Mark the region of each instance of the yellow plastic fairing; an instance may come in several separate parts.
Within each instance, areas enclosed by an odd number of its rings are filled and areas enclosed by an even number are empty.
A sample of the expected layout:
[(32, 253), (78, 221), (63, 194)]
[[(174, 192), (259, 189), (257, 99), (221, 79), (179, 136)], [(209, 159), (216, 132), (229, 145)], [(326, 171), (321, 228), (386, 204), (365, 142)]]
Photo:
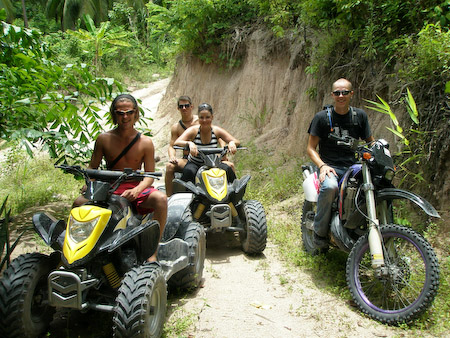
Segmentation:
[(113, 211), (96, 206), (88, 205), (83, 205), (83, 206), (72, 209), (70, 214), (65, 236), (65, 239), (63, 249), (63, 253), (69, 264), (81, 259), (91, 252), (107, 225)]
[(227, 194), (227, 179), (225, 170), (218, 168), (212, 168), (202, 172), (202, 177), (205, 184), (206, 189), (209, 195), (219, 201), (223, 200)]

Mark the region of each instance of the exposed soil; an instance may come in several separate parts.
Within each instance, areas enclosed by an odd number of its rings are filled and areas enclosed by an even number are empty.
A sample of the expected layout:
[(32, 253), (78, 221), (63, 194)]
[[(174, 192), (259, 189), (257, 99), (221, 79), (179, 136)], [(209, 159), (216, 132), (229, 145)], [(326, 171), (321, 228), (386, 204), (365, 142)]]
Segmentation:
[[(166, 337), (223, 338), (284, 337), (409, 337), (409, 332), (400, 329), (385, 326), (365, 317), (349, 303), (325, 291), (326, 286), (318, 275), (299, 267), (288, 266), (279, 256), (277, 246), (269, 242), (263, 255), (258, 257), (249, 257), (242, 253), (238, 239), (231, 234), (208, 236), (203, 286), (191, 294), (169, 295), (170, 302), (166, 324), (169, 332)], [(80, 314), (74, 311), (59, 310), (47, 336), (54, 337), (109, 337), (111, 333), (110, 315), (103, 313)], [(153, 120), (151, 127), (154, 135), (154, 142), (162, 159), (159, 166), (163, 167), (169, 137), (168, 128), (177, 117), (175, 108), (171, 118)], [(149, 84), (149, 88), (135, 93), (154, 115), (158, 101), (163, 95), (168, 79)], [(15, 251), (13, 256), (25, 252), (45, 250), (37, 244), (30, 232)], [(268, 213), (268, 219), (286, 217), (281, 204), (272, 206)], [(37, 210), (33, 208), (14, 220), (16, 225), (30, 224), (31, 215)], [(66, 214), (67, 204), (54, 203), (46, 207), (55, 214)], [(181, 332), (176, 332), (177, 323), (188, 318), (193, 322)], [(294, 198), (288, 202), (301, 204), (300, 199)]]

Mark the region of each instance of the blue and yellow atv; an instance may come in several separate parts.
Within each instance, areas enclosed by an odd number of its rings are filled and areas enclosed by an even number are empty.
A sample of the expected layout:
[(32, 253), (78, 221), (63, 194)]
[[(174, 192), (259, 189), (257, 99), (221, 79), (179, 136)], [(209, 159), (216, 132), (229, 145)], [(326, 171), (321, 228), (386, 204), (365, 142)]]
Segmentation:
[[(183, 289), (196, 288), (201, 282), (206, 248), (205, 231), (199, 223), (193, 221), (190, 211), (190, 200), (175, 196), (169, 199), (168, 219), (159, 248), (159, 223), (152, 219), (152, 214), (138, 215), (128, 200), (112, 193), (120, 183), (129, 180), (141, 180), (145, 177), (157, 178), (161, 174), (129, 170), (117, 171), (82, 169), (78, 166), (65, 166), (57, 166), (70, 174), (84, 176), (87, 187), (84, 195), (90, 202), (72, 209), (67, 223), (44, 213), (34, 214), (33, 219), (35, 230), (45, 242), (55, 250), (50, 256), (39, 253), (24, 254), (16, 258), (4, 272), (0, 282), (0, 337), (35, 337), (45, 332), (57, 307), (69, 308), (81, 311), (95, 310), (113, 313), (112, 329), (114, 337), (160, 337), (165, 319), (167, 296), (167, 285)], [(158, 262), (152, 263), (144, 262), (158, 249)]]

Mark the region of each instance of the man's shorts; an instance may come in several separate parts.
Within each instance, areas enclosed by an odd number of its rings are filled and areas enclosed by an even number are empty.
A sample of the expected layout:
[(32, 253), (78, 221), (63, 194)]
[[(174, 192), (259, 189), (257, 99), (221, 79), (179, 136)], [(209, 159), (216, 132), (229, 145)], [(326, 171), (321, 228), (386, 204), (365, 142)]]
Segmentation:
[[(144, 189), (139, 195), (136, 200), (131, 203), (135, 205), (137, 212), (142, 215), (150, 213), (154, 211), (153, 209), (149, 208), (145, 208), (140, 206), (149, 196), (152, 192), (157, 191), (157, 189), (152, 187), (151, 187)], [(118, 188), (114, 191), (114, 194), (119, 195), (121, 195), (124, 191), (135, 188), (140, 182), (127, 182), (120, 184)]]

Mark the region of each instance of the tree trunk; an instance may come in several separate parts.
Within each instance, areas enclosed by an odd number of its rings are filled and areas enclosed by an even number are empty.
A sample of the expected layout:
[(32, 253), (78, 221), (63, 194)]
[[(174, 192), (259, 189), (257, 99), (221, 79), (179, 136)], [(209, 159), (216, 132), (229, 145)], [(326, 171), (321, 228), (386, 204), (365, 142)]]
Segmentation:
[(24, 25), (25, 28), (28, 28), (28, 21), (27, 17), (25, 4), (25, 0), (20, 1), (22, 2), (23, 15)]

